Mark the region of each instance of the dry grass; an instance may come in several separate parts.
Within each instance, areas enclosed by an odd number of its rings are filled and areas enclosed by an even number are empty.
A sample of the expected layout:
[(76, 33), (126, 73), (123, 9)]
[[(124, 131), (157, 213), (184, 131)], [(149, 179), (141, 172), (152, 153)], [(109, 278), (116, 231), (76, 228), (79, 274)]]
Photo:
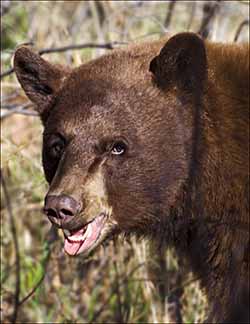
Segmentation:
[[(62, 241), (60, 236), (49, 236), (52, 242), (49, 255), (47, 241), (50, 225), (41, 212), (44, 195), (47, 189), (41, 166), (41, 143), (42, 125), (37, 117), (13, 114), (2, 119), (1, 158), (1, 166), (8, 191), (14, 216), (20, 252), (20, 300), (30, 293), (45, 273), (45, 277), (42, 283), (29, 299), (18, 308), (18, 322), (27, 323), (61, 323), (112, 322), (117, 323), (164, 322), (168, 321), (168, 312), (162, 309), (161, 297), (156, 293), (149, 279), (149, 262), (154, 262), (153, 255), (148, 253), (148, 243), (131, 241), (120, 239), (99, 250), (95, 255), (86, 260), (79, 258), (70, 258), (62, 252)], [(44, 1), (15, 1), (2, 19), (2, 43), (1, 62), (2, 72), (9, 68), (14, 48), (21, 43), (33, 41), (37, 49), (89, 42), (102, 43), (113, 41), (130, 42), (159, 37), (164, 31), (164, 24), (169, 4), (168, 2), (132, 1), (103, 1), (99, 2), (73, 1), (48, 2)], [(1, 198), (1, 313), (3, 322), (10, 322), (14, 306), (16, 273), (15, 260), (15, 252), (6, 199), (2, 191)], [(177, 285), (184, 285), (184, 291), (181, 298), (183, 321), (187, 323), (199, 322), (205, 311), (205, 301), (196, 281), (189, 284), (183, 284), (191, 279), (190, 274), (183, 274), (172, 251), (168, 251), (165, 265), (167, 270), (162, 274), (168, 283), (167, 294)], [(232, 41), (241, 22), (248, 18), (249, 3), (245, 1), (222, 2), (219, 12), (212, 23), (210, 37), (214, 40)], [(168, 30), (173, 33), (185, 30), (197, 31), (201, 23), (203, 2), (185, 2), (177, 1)], [(2, 80), (2, 99), (3, 115), (11, 110), (7, 105), (19, 106), (28, 102), (12, 74)], [(85, 49), (45, 55), (50, 60), (75, 66), (104, 53), (103, 49)], [(246, 26), (239, 37), (239, 41), (248, 40), (248, 27)]]

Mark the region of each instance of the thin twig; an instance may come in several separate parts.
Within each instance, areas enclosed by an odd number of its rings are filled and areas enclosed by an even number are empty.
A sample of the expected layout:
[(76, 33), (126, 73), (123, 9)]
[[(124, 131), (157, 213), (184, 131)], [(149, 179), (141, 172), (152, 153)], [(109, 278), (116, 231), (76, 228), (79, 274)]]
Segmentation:
[(27, 295), (19, 302), (19, 306), (20, 306), (24, 303), (32, 296), (42, 283), (45, 277), (46, 273), (46, 271), (44, 271), (41, 278), (40, 279), (37, 283)]
[(14, 109), (10, 111), (6, 111), (6, 112), (1, 114), (1, 119), (3, 119), (13, 114), (17, 114), (21, 115), (30, 116), (38, 117), (39, 115), (36, 111), (32, 111), (20, 109), (16, 108), (18, 109)]
[(13, 213), (12, 206), (8, 191), (4, 177), (2, 170), (0, 170), (1, 184), (2, 184), (3, 192), (5, 197), (7, 210), (9, 215), (10, 221), (11, 230), (13, 238), (15, 253), (16, 276), (15, 288), (14, 301), (14, 308), (11, 320), (11, 323), (16, 323), (17, 318), (18, 314), (19, 301), (20, 291), (20, 274), (21, 276), (20, 267), (20, 258), (19, 247), (15, 222)]
[[(123, 45), (127, 44), (127, 42), (123, 42), (113, 41), (115, 42), (111, 42), (102, 44), (89, 43), (81, 44), (74, 44), (66, 46), (61, 47), (49, 48), (42, 49), (38, 51), (38, 54), (42, 56), (43, 54), (56, 53), (63, 52), (71, 50), (77, 50), (87, 48), (99, 48), (112, 50), (117, 45)], [(1, 74), (1, 79), (13, 73), (14, 72), (14, 68), (11, 68), (6, 71), (2, 73)]]
[(1, 79), (13, 73), (15, 71), (13, 70), (15, 69), (11, 68), (7, 70), (2, 73), (1, 74)]
[[(1, 110), (1, 119), (3, 119), (15, 113), (16, 114), (26, 115), (31, 116), (38, 116), (38, 114), (36, 111), (28, 110), (27, 108), (33, 107), (33, 104), (29, 103), (28, 103), (21, 106), (11, 105), (2, 105)], [(4, 112), (2, 111), (2, 109), (6, 109), (8, 111)]]
[(235, 34), (234, 41), (235, 42), (237, 42), (240, 35), (244, 27), (245, 26), (249, 26), (249, 21), (250, 23), (249, 19), (246, 19), (242, 21), (240, 25), (239, 25)]
[[(18, 97), (19, 94), (18, 91), (15, 91), (9, 95), (5, 95), (7, 96), (2, 95), (2, 102), (7, 102), (7, 101), (15, 99), (17, 97)], [(1, 102), (1, 108), (3, 108), (3, 104)]]
[(116, 45), (124, 45), (128, 43), (126, 42), (120, 42), (114, 41), (116, 42), (113, 42), (102, 44), (87, 43), (83, 44), (78, 44), (74, 45), (74, 44), (68, 46), (53, 48), (41, 49), (43, 50), (38, 51), (38, 54), (42, 55), (45, 54), (59, 52), (64, 52), (70, 50), (74, 50), (88, 48), (97, 48), (113, 50)]

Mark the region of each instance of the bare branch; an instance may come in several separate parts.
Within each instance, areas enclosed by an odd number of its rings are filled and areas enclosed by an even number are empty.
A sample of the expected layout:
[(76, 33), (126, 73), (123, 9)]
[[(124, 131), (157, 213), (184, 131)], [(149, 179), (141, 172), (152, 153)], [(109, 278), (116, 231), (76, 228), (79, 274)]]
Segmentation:
[(11, 68), (7, 70), (2, 73), (1, 74), (1, 79), (13, 73), (15, 71), (13, 70), (15, 69)]
[[(33, 107), (33, 104), (29, 103), (28, 103), (21, 106), (11, 105), (1, 105), (1, 115), (1, 119), (3, 119), (15, 113), (15, 114), (19, 114), (33, 116), (39, 116), (37, 112), (32, 110), (28, 110), (27, 108), (29, 108)], [(6, 112), (2, 111), (4, 109), (6, 109)]]
[(249, 28), (249, 21), (250, 23), (249, 19), (246, 19), (242, 21), (240, 25), (239, 25), (235, 34), (234, 41), (235, 42), (237, 42), (240, 35), (244, 27), (244, 26), (248, 26)]
[(16, 323), (18, 314), (19, 301), (20, 293), (20, 274), (21, 276), (20, 267), (20, 258), (19, 247), (15, 222), (12, 207), (11, 202), (6, 184), (3, 173), (1, 168), (0, 172), (1, 182), (6, 203), (7, 210), (9, 215), (11, 230), (11, 231), (13, 238), (15, 254), (16, 276), (15, 288), (14, 301), (14, 308), (11, 320), (11, 323)]
[[(74, 50), (88, 48), (93, 48), (112, 49), (117, 45), (121, 45), (128, 44), (125, 42), (120, 42), (114, 41), (116, 42), (111, 42), (103, 44), (86, 43), (84, 44), (74, 44), (66, 46), (61, 47), (49, 48), (42, 49), (37, 52), (42, 56), (44, 54), (64, 52), (70, 50)], [(22, 114), (25, 115), (38, 116), (38, 114), (34, 111), (27, 111), (23, 109), (28, 107), (26, 106), (24, 107), (17, 107), (14, 109), (9, 110), (5, 113), (1, 113), (1, 119), (6, 117), (14, 113)], [(15, 69), (11, 68), (1, 74), (1, 79), (13, 73)], [(31, 43), (27, 43), (25, 44), (29, 44)], [(5, 109), (9, 109), (9, 106), (8, 108)], [(1, 107), (4, 108), (4, 106)]]
[(115, 42), (117, 41), (103, 44), (85, 43), (87, 44), (73, 44), (68, 46), (53, 48), (43, 49), (37, 52), (41, 55), (51, 53), (60, 52), (64, 52), (70, 50), (74, 50), (88, 48), (97, 48), (113, 50), (116, 45), (124, 45), (128, 43), (126, 42)]
[[(71, 50), (77, 50), (87, 48), (97, 48), (113, 50), (116, 45), (123, 45), (127, 44), (127, 42), (123, 42), (113, 41), (115, 42), (111, 42), (102, 44), (89, 43), (81, 44), (74, 44), (66, 46), (53, 48), (48, 48), (42, 49), (38, 51), (38, 54), (43, 55), (43, 54), (56, 53), (63, 52)], [(1, 74), (1, 79), (13, 73), (14, 71), (13, 67), (2, 73)]]
[[(3, 94), (2, 96), (2, 102), (7, 102), (8, 100), (12, 100), (16, 98), (18, 95), (18, 91), (15, 91), (10, 94), (5, 96)], [(1, 102), (1, 106), (2, 108), (2, 104)]]
[(19, 306), (20, 306), (24, 303), (32, 296), (42, 283), (45, 277), (46, 273), (46, 271), (44, 271), (42, 275), (42, 276), (38, 282), (30, 292), (31, 293), (29, 293), (19, 302)]

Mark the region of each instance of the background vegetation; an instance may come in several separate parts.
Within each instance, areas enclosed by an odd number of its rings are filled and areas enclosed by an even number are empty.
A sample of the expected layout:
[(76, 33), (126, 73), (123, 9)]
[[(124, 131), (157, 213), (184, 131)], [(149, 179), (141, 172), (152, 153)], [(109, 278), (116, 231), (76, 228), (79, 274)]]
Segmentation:
[[(76, 66), (102, 54), (117, 46), (126, 46), (127, 43), (158, 38), (167, 31), (174, 33), (187, 30), (198, 32), (204, 37), (217, 41), (249, 41), (249, 1), (78, 1), (1, 1), (1, 153), (1, 319), (3, 323), (11, 322), (34, 323), (85, 323), (101, 322), (105, 323), (174, 322), (199, 323), (204, 315), (206, 304), (196, 278), (182, 270), (183, 260), (176, 260), (173, 251), (161, 251), (158, 259), (159, 252), (145, 242), (121, 239), (111, 242), (87, 260), (80, 257), (70, 258), (62, 252), (62, 239), (60, 234), (50, 229), (50, 224), (41, 212), (47, 187), (41, 166), (41, 143), (42, 127), (40, 121), (20, 87), (11, 69), (12, 59), (15, 47), (23, 43), (29, 43), (49, 60)], [(60, 52), (57, 47), (70, 46)], [(103, 49), (96, 47), (97, 43), (103, 45)], [(158, 289), (153, 289), (153, 282)]]

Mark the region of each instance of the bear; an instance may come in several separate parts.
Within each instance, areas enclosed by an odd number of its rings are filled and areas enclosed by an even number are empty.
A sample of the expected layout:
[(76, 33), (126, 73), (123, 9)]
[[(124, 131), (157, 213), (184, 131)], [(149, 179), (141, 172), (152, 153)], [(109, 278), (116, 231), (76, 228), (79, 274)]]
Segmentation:
[(194, 33), (183, 32), (172, 36), (167, 35), (159, 40), (129, 45), (73, 68), (49, 63), (27, 46), (21, 46), (16, 50), (14, 58), (14, 70), (21, 85), (30, 100), (34, 103), (44, 125), (42, 159), (45, 176), (50, 186), (44, 202), (44, 212), (52, 223), (63, 231), (65, 239), (64, 248), (69, 255), (87, 255), (106, 240), (121, 233), (148, 238), (161, 246), (174, 247), (178, 256), (186, 260), (192, 272), (198, 277), (207, 297), (209, 307), (206, 322), (211, 323), (249, 323), (249, 44), (225, 44), (205, 41)]

